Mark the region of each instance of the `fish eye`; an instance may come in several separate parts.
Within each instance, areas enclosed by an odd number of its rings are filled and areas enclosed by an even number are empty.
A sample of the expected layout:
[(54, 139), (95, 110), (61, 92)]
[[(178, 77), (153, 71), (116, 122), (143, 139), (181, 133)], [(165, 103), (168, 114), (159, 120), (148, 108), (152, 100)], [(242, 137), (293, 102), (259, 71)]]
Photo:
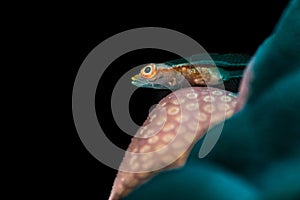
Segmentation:
[(150, 64), (146, 66), (141, 70), (141, 75), (145, 78), (152, 78), (156, 73), (156, 65), (154, 64)]
[(149, 73), (151, 72), (151, 68), (152, 67), (148, 66), (144, 68), (144, 73), (148, 74)]

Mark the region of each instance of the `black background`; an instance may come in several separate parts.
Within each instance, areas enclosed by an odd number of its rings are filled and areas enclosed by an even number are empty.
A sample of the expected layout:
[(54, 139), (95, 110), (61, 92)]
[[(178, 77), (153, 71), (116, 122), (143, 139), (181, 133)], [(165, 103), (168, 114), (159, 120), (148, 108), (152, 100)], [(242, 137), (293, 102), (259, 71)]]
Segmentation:
[[(127, 9), (120, 13), (114, 8), (108, 9), (104, 6), (93, 12), (81, 12), (77, 10), (68, 12), (60, 11), (58, 19), (51, 26), (53, 37), (57, 37), (55, 44), (57, 50), (56, 54), (60, 56), (60, 64), (54, 67), (62, 81), (59, 85), (62, 95), (57, 98), (57, 102), (63, 101), (65, 95), (67, 105), (63, 108), (68, 114), (64, 116), (61, 125), (68, 128), (60, 132), (61, 143), (56, 149), (58, 154), (54, 156), (53, 166), (52, 170), (54, 174), (49, 175), (52, 185), (47, 191), (46, 196), (53, 195), (59, 198), (107, 199), (116, 174), (116, 170), (109, 168), (94, 158), (85, 148), (79, 138), (73, 122), (71, 104), (72, 90), (77, 71), (85, 58), (91, 50), (104, 40), (116, 34), (129, 29), (148, 26), (169, 28), (190, 36), (203, 46), (208, 52), (221, 53), (245, 53), (253, 55), (257, 48), (271, 33), (283, 10), (287, 4), (287, 1), (273, 1), (264, 4), (260, 1), (234, 3), (215, 1), (216, 2), (184, 5), (177, 3), (175, 7), (162, 8), (158, 5), (151, 5), (155, 9), (150, 9), (146, 4), (144, 9), (135, 9), (129, 13)], [(105, 73), (99, 83), (96, 96), (96, 109), (99, 120), (107, 136), (117, 145), (125, 149), (131, 138), (121, 131), (113, 121), (109, 107), (112, 88), (120, 76), (133, 66), (149, 62), (165, 61), (174, 58), (173, 54), (156, 50), (139, 50), (125, 55), (112, 64)], [(141, 125), (147, 116), (150, 106), (165, 96), (170, 91), (156, 91), (149, 89), (139, 89), (134, 93), (129, 107), (131, 116), (134, 121)], [(125, 67), (120, 69), (120, 63)]]

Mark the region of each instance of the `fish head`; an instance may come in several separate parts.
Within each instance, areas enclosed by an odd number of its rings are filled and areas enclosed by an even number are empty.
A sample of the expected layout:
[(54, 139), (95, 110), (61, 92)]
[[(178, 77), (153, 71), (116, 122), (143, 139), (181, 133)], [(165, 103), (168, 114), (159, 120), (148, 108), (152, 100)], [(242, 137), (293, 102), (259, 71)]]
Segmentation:
[(160, 89), (173, 89), (178, 88), (178, 76), (175, 70), (172, 69), (172, 67), (161, 64), (150, 63), (142, 68), (139, 74), (136, 75), (131, 78), (131, 83), (136, 86), (139, 87), (147, 88)]

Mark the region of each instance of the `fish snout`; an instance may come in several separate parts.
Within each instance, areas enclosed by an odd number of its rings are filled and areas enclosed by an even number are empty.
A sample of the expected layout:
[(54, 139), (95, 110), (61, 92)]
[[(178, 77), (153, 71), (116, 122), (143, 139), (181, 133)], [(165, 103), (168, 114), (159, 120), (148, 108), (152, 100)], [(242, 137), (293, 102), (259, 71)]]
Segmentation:
[(132, 81), (135, 81), (140, 79), (140, 75), (138, 74), (132, 77), (131, 78)]

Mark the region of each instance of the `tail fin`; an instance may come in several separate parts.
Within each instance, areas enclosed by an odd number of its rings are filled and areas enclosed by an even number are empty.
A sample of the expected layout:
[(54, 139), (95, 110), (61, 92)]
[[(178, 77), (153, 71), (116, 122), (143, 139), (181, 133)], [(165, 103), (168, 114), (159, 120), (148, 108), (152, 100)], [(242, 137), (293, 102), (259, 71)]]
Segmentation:
[(219, 69), (222, 75), (224, 81), (226, 81), (233, 78), (241, 78), (243, 75), (244, 70), (236, 70), (230, 71)]

